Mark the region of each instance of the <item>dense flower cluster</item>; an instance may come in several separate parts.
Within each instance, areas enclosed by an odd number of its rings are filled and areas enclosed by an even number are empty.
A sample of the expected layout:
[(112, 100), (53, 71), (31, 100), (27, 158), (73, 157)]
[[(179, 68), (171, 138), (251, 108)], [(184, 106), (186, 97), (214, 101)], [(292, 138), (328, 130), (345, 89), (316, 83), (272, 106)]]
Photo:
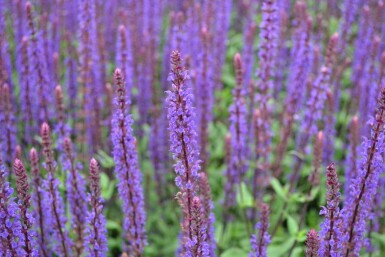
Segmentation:
[(109, 256), (138, 257), (172, 256), (183, 257), (249, 256), (254, 257), (281, 256), (336, 257), (380, 256), (385, 250), (383, 239), (385, 212), (385, 14), (384, 1), (340, 0), (261, 0), (127, 0), (60, 0), (54, 1), (0, 0), (0, 257), (105, 257)]

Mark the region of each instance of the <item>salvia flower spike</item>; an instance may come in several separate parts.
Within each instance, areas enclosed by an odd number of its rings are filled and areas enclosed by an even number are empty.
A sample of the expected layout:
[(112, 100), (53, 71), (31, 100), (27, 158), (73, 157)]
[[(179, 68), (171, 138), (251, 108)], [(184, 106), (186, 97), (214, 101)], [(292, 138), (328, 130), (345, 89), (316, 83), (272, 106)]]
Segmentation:
[(123, 208), (124, 218), (123, 225), (125, 236), (127, 243), (125, 247), (133, 256), (137, 257), (141, 255), (146, 244), (145, 221), (143, 190), (141, 185), (142, 175), (139, 168), (138, 157), (136, 147), (136, 140), (133, 135), (132, 125), (133, 121), (129, 113), (129, 102), (123, 75), (120, 69), (116, 69), (114, 73), (115, 82), (116, 86), (115, 90), (114, 107), (112, 122), (112, 129), (113, 155), (115, 163), (115, 173), (119, 182), (118, 187), (119, 195), (123, 202)]
[(49, 202), (49, 207), (47, 211), (50, 217), (49, 221), (49, 225), (52, 229), (52, 233), (51, 242), (53, 246), (54, 251), (61, 256), (68, 257), (72, 256), (72, 251), (71, 249), (73, 244), (66, 230), (64, 225), (67, 221), (64, 211), (65, 209), (63, 200), (59, 192), (58, 187), (59, 182), (57, 178), (55, 178), (56, 163), (54, 159), (51, 140), (51, 133), (49, 125), (47, 123), (43, 123), (41, 127), (41, 134), (42, 140), (43, 154), (45, 158), (45, 168), (48, 173), (47, 179), (45, 180), (43, 185), (45, 189), (44, 196), (44, 201)]
[(29, 257), (39, 256), (38, 251), (36, 247), (36, 234), (33, 229), (35, 221), (32, 214), (29, 209), (31, 206), (31, 196), (29, 191), (29, 187), (27, 174), (24, 166), (22, 162), (18, 159), (16, 159), (13, 166), (16, 177), (16, 183), (18, 195), (18, 204), (22, 226), (21, 232), (24, 237), (19, 239), (22, 241), (24, 246), (23, 249), (24, 250), (23, 255)]
[(268, 232), (269, 226), (270, 225), (269, 220), (269, 207), (266, 203), (262, 203), (260, 207), (261, 211), (260, 210), (259, 221), (256, 225), (256, 229), (258, 230), (258, 235), (252, 235), (250, 241), (252, 250), (251, 251), (249, 255), (249, 257), (267, 257), (267, 247), (269, 244), (271, 240), (270, 236)]
[(88, 197), (89, 205), (91, 206), (91, 210), (87, 214), (86, 221), (87, 225), (86, 232), (86, 236), (84, 245), (85, 247), (85, 256), (90, 257), (105, 257), (108, 250), (107, 245), (107, 237), (106, 222), (105, 218), (103, 214), (103, 199), (101, 198), (100, 175), (99, 166), (97, 161), (93, 158), (90, 162), (89, 166), (90, 186), (90, 193)]

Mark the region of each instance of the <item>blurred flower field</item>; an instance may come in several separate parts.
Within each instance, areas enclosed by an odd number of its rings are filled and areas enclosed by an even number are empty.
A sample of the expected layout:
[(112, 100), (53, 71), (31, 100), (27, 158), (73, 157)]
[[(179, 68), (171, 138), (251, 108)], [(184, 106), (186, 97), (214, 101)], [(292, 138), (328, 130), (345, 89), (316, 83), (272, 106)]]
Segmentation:
[(167, 257), (171, 256), (186, 257), (382, 257), (385, 252), (385, 131), (385, 9), (383, 0), (108, 0), (0, 0), (0, 257), (7, 257)]

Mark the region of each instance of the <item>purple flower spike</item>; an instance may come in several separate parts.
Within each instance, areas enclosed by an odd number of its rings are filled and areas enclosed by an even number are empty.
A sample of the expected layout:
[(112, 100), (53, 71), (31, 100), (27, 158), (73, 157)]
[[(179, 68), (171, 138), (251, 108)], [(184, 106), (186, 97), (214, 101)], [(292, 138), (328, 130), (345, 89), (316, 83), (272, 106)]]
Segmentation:
[(186, 252), (189, 247), (189, 242), (193, 241), (192, 214), (192, 205), (193, 199), (196, 194), (197, 186), (197, 181), (199, 177), (198, 173), (200, 169), (200, 165), (196, 129), (194, 111), (192, 104), (193, 100), (191, 89), (187, 83), (188, 73), (182, 65), (182, 60), (179, 51), (173, 51), (170, 58), (171, 66), (171, 71), (169, 78), (172, 84), (171, 90), (167, 92), (167, 100), (170, 140), (170, 148), (173, 159), (177, 162), (174, 166), (176, 174), (175, 182), (180, 191), (177, 195), (178, 200), (183, 212), (182, 224), (181, 225), (183, 233), (181, 241), (183, 245), (181, 246)]
[(318, 257), (319, 255), (318, 253), (320, 245), (318, 234), (314, 229), (312, 229), (308, 232), (306, 242), (306, 247), (305, 256), (308, 257)]
[(269, 224), (269, 207), (267, 204), (263, 203), (261, 205), (261, 210), (259, 218), (259, 222), (256, 225), (256, 229), (258, 229), (258, 236), (256, 235), (252, 235), (250, 241), (252, 249), (249, 255), (249, 257), (267, 257), (266, 251), (267, 247), (270, 242), (270, 235), (268, 234)]
[(24, 250), (21, 248), (24, 241), (24, 236), (22, 233), (22, 226), (20, 220), (20, 215), (18, 211), (18, 205), (16, 204), (12, 195), (14, 191), (10, 186), (9, 182), (6, 181), (6, 176), (5, 169), (0, 158), (0, 237), (2, 245), (0, 248), (0, 255), (3, 256), (12, 256), (10, 257), (24, 256)]
[(90, 257), (105, 257), (108, 250), (106, 237), (107, 233), (106, 226), (106, 221), (103, 214), (103, 200), (101, 197), (100, 176), (99, 169), (99, 165), (95, 159), (91, 159), (89, 167), (90, 185), (89, 203), (92, 209), (87, 213), (86, 221), (88, 225), (86, 229), (85, 248), (85, 256)]
[(327, 192), (326, 197), (327, 203), (325, 207), (324, 205), (319, 213), (325, 217), (323, 222), (321, 225), (320, 238), (321, 242), (319, 250), (319, 256), (330, 256), (337, 257), (342, 256), (338, 249), (341, 249), (340, 241), (341, 235), (340, 230), (341, 224), (339, 204), (340, 202), (340, 185), (337, 173), (333, 162), (326, 168), (326, 176), (327, 180), (326, 182)]
[(22, 59), (21, 62), (20, 85), (21, 90), (20, 91), (20, 99), (23, 121), (25, 125), (24, 128), (24, 137), (29, 145), (32, 141), (32, 135), (36, 128), (35, 126), (35, 122), (33, 118), (35, 114), (34, 111), (36, 110), (33, 99), (35, 98), (34, 92), (31, 87), (31, 79), (30, 81), (31, 73), (31, 61), (28, 52), (28, 47), (29, 45), (27, 37), (23, 37), (21, 44), (21, 55)]
[(206, 241), (209, 246), (209, 256), (211, 257), (215, 257), (216, 244), (214, 234), (214, 230), (215, 216), (213, 210), (214, 212), (214, 206), (211, 195), (211, 190), (208, 179), (207, 174), (203, 172), (202, 172), (198, 175), (200, 175), (199, 185), (203, 208), (204, 208), (204, 214), (205, 214), (204, 218), (206, 222), (207, 231), (206, 240)]
[(207, 232), (206, 234), (207, 229), (207, 225), (203, 208), (201, 201), (199, 197), (195, 196), (192, 201), (191, 216), (191, 221), (189, 221), (191, 230), (191, 236), (186, 242), (185, 249), (186, 253), (182, 256), (203, 257), (207, 257), (211, 256), (209, 250), (209, 246), (206, 240)]
[(30, 50), (32, 65), (30, 66), (35, 68), (30, 71), (32, 72), (31, 77), (31, 88), (37, 89), (38, 103), (37, 113), (39, 114), (39, 122), (44, 121), (48, 121), (49, 116), (49, 105), (51, 102), (51, 94), (46, 92), (50, 92), (49, 80), (47, 72), (47, 59), (44, 53), (43, 45), (43, 41), (42, 34), (37, 31), (34, 21), (32, 5), (29, 1), (25, 5), (27, 16), (29, 37), (31, 41), (30, 42)]
[(5, 156), (5, 161), (8, 165), (8, 168), (11, 168), (12, 164), (12, 160), (14, 159), (15, 148), (17, 143), (16, 142), (16, 134), (15, 119), (14, 114), (12, 109), (12, 105), (10, 95), (10, 90), (8, 84), (3, 84), (5, 85), (0, 85), (0, 99), (0, 106), (0, 121), (0, 127), (1, 125), (0, 131), (1, 133), (0, 138), (0, 142), (3, 142), (2, 149), (3, 147), (3, 156)]
[(349, 197), (345, 200), (344, 207), (341, 212), (341, 216), (343, 220), (343, 234), (341, 238), (342, 253), (344, 257), (358, 257), (363, 243), (363, 238), (367, 228), (366, 223), (370, 215), (375, 195), (377, 191), (379, 178), (384, 169), (383, 159), (384, 139), (385, 109), (385, 87), (383, 87), (379, 95), (375, 117), (370, 119), (369, 124), (371, 124), (371, 131), (370, 138), (365, 138), (363, 144), (361, 145), (362, 155), (357, 176), (351, 181)]
[(32, 185), (32, 200), (34, 208), (33, 210), (33, 214), (35, 218), (35, 228), (38, 232), (37, 236), (37, 240), (39, 245), (40, 255), (44, 257), (47, 257), (51, 255), (47, 248), (48, 244), (48, 234), (51, 232), (48, 225), (50, 217), (45, 210), (48, 210), (50, 204), (43, 200), (44, 190), (42, 186), (42, 180), (39, 167), (39, 162), (38, 155), (35, 149), (32, 147), (29, 157), (31, 165)]
[(66, 185), (67, 191), (70, 210), (72, 218), (71, 228), (75, 231), (76, 238), (74, 250), (75, 250), (77, 256), (81, 256), (83, 250), (84, 238), (85, 218), (84, 214), (87, 212), (86, 195), (86, 183), (84, 179), (79, 172), (79, 164), (77, 164), (75, 160), (75, 156), (71, 140), (68, 138), (64, 138), (64, 154), (62, 160), (63, 171), (67, 174), (67, 178)]
[(22, 256), (30, 257), (39, 256), (38, 251), (36, 247), (36, 234), (34, 230), (32, 230), (35, 221), (33, 216), (28, 209), (31, 207), (31, 196), (29, 192), (29, 187), (27, 174), (23, 164), (18, 158), (14, 162), (14, 170), (16, 177), (16, 183), (18, 195), (18, 204), (19, 210), (22, 226), (22, 234), (24, 237), (19, 239), (23, 243), (23, 247)]
[(141, 185), (142, 177), (139, 167), (136, 145), (136, 140), (133, 135), (132, 125), (133, 121), (128, 112), (129, 106), (129, 101), (123, 75), (121, 69), (116, 69), (114, 74), (116, 86), (115, 92), (113, 118), (112, 121), (112, 142), (114, 147), (113, 151), (113, 155), (115, 163), (115, 173), (119, 182), (118, 187), (119, 195), (123, 202), (123, 207), (124, 219), (123, 226), (127, 242), (125, 246), (126, 250), (135, 257), (141, 256), (143, 249), (146, 244), (145, 225), (145, 216), (144, 207), (143, 190)]
[(44, 166), (48, 173), (47, 179), (45, 180), (43, 185), (46, 191), (44, 194), (44, 199), (49, 205), (47, 210), (44, 210), (44, 212), (48, 212), (50, 217), (49, 226), (52, 230), (52, 238), (51, 242), (53, 246), (53, 250), (60, 256), (68, 257), (72, 256), (71, 248), (73, 244), (68, 235), (68, 231), (66, 231), (65, 226), (66, 222), (67, 222), (64, 211), (64, 202), (60, 194), (58, 189), (59, 181), (54, 177), (54, 173), (56, 169), (56, 161), (55, 163), (51, 142), (51, 133), (50, 128), (47, 123), (43, 123), (41, 127), (41, 133), (42, 141), (43, 153), (45, 160)]

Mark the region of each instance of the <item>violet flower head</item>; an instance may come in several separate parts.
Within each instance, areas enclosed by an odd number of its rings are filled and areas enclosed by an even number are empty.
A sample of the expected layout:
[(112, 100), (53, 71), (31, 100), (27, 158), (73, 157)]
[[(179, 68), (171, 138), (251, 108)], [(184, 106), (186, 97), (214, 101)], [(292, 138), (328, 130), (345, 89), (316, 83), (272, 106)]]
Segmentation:
[(341, 212), (341, 216), (343, 220), (341, 243), (343, 256), (348, 257), (355, 256), (359, 256), (360, 250), (363, 244), (363, 238), (367, 228), (366, 223), (371, 212), (375, 194), (377, 191), (379, 178), (384, 169), (383, 159), (384, 145), (385, 104), (385, 87), (383, 87), (379, 94), (375, 116), (368, 121), (371, 126), (371, 131), (370, 138), (364, 138), (364, 142), (361, 146), (362, 155), (357, 176), (353, 179), (349, 189), (351, 191), (344, 203), (344, 207)]
[(174, 165), (177, 176), (175, 180), (176, 186), (182, 191), (188, 191), (193, 194), (195, 194), (196, 181), (198, 180), (198, 173), (200, 168), (199, 163), (199, 155), (195, 122), (194, 109), (192, 105), (193, 99), (192, 93), (187, 81), (189, 77), (187, 72), (182, 65), (182, 60), (178, 51), (173, 51), (170, 58), (171, 60), (171, 70), (169, 78), (172, 84), (171, 91), (166, 92), (168, 95), (166, 100), (168, 105), (168, 114), (170, 138), (170, 146), (173, 158), (177, 163)]
[(167, 102), (170, 139), (170, 149), (173, 158), (177, 163), (174, 165), (176, 176), (175, 182), (180, 191), (176, 196), (181, 207), (183, 215), (182, 220), (181, 248), (186, 252), (190, 247), (190, 243), (194, 240), (192, 222), (192, 205), (193, 199), (196, 195), (200, 166), (196, 129), (194, 111), (192, 104), (193, 100), (191, 89), (187, 81), (188, 77), (187, 72), (183, 66), (181, 57), (179, 51), (173, 51), (170, 56), (171, 68), (169, 79), (171, 82), (171, 90), (167, 92), (168, 95), (166, 101)]
[(230, 161), (230, 164), (234, 178), (237, 183), (240, 183), (247, 170), (247, 157), (248, 153), (246, 140), (247, 140), (247, 113), (246, 105), (244, 97), (245, 93), (243, 86), (243, 70), (241, 58), (240, 54), (235, 54), (234, 59), (234, 64), (236, 75), (236, 85), (232, 92), (233, 100), (233, 104), (229, 108), (230, 118), (229, 116), (231, 139), (232, 157)]
[(41, 256), (46, 257), (50, 256), (48, 248), (49, 235), (50, 233), (49, 225), (51, 217), (45, 210), (49, 210), (49, 203), (43, 200), (45, 192), (43, 186), (42, 187), (43, 180), (40, 173), (39, 164), (39, 160), (37, 152), (34, 147), (30, 151), (29, 157), (31, 165), (32, 185), (32, 195), (33, 211), (33, 215), (35, 218), (35, 228), (34, 228), (37, 232), (37, 242), (39, 246), (40, 254)]
[(349, 199), (350, 190), (349, 188), (352, 183), (353, 179), (356, 178), (358, 172), (358, 168), (359, 142), (360, 138), (359, 133), (360, 129), (358, 116), (354, 116), (351, 121), (349, 128), (350, 130), (349, 137), (349, 141), (348, 152), (345, 164), (346, 169), (345, 170), (345, 178), (344, 195), (345, 199)]
[(124, 218), (123, 225), (125, 236), (127, 242), (125, 246), (126, 250), (133, 254), (133, 256), (141, 256), (143, 249), (146, 244), (144, 202), (142, 184), (142, 175), (139, 168), (138, 157), (136, 147), (136, 140), (133, 135), (133, 131), (132, 126), (133, 122), (132, 118), (128, 112), (129, 108), (129, 101), (126, 89), (123, 75), (120, 69), (115, 69), (114, 76), (116, 85), (114, 103), (114, 108), (112, 122), (112, 131), (113, 155), (115, 163), (115, 173), (119, 182), (118, 187), (118, 191), (123, 203), (123, 208)]
[(265, 131), (264, 134), (266, 134), (265, 141), (261, 143), (260, 147), (270, 149), (271, 138), (270, 125), (270, 110), (268, 104), (269, 100), (271, 99), (274, 88), (274, 84), (273, 79), (275, 71), (275, 58), (277, 54), (278, 32), (279, 19), (277, 18), (278, 10), (276, 0), (264, 0), (261, 7), (262, 15), (262, 21), (260, 25), (260, 42), (258, 55), (259, 59), (259, 67), (256, 73), (258, 79), (257, 88), (259, 92), (256, 96), (256, 102), (257, 106), (260, 106), (264, 126), (262, 127)]
[(95, 159), (91, 159), (89, 166), (90, 186), (90, 193), (88, 197), (88, 200), (91, 207), (91, 210), (87, 212), (86, 222), (87, 224), (85, 242), (84, 241), (85, 251), (85, 256), (90, 257), (105, 257), (108, 250), (107, 237), (106, 222), (105, 218), (103, 214), (103, 200), (101, 196), (100, 178), (99, 165)]
[(72, 256), (72, 242), (65, 227), (67, 221), (64, 210), (65, 210), (64, 203), (58, 188), (59, 181), (54, 175), (56, 168), (56, 163), (54, 159), (51, 141), (51, 133), (50, 128), (47, 123), (43, 123), (41, 127), (41, 132), (43, 152), (45, 159), (44, 166), (48, 173), (47, 179), (42, 183), (45, 190), (44, 195), (44, 201), (49, 203), (48, 209), (43, 211), (50, 213), (47, 215), (51, 216), (49, 226), (52, 230), (51, 242), (55, 253), (61, 256), (68, 257)]
[(319, 237), (317, 232), (313, 229), (312, 229), (308, 232), (306, 242), (306, 247), (305, 256), (308, 257), (318, 257), (319, 255), (318, 253), (320, 245)]
[(117, 43), (116, 60), (117, 66), (121, 68), (122, 73), (125, 79), (125, 85), (129, 101), (131, 98), (131, 91), (133, 84), (133, 72), (134, 74), (133, 67), (132, 53), (131, 42), (131, 38), (127, 35), (129, 35), (130, 30), (127, 30), (125, 26), (120, 25), (118, 31)]
[(321, 208), (320, 214), (324, 216), (324, 220), (321, 225), (320, 237), (321, 245), (320, 243), (319, 254), (321, 256), (334, 256), (336, 257), (341, 256), (339, 249), (341, 249), (341, 246), (339, 242), (341, 235), (340, 231), (341, 227), (341, 221), (339, 205), (340, 201), (340, 184), (337, 173), (333, 162), (326, 168), (326, 185), (327, 189), (326, 198), (327, 204)]
[(83, 250), (84, 239), (85, 219), (85, 215), (84, 215), (87, 211), (86, 188), (86, 182), (78, 170), (81, 169), (81, 165), (78, 163), (76, 163), (74, 149), (71, 140), (68, 138), (64, 138), (63, 147), (64, 154), (62, 160), (62, 166), (63, 170), (67, 175), (67, 179), (66, 184), (69, 207), (72, 218), (71, 224), (71, 228), (75, 231), (76, 237), (75, 241), (76, 243), (74, 249), (76, 252), (76, 254), (80, 256)]
[(201, 201), (199, 197), (195, 196), (192, 200), (191, 217), (190, 225), (191, 231), (191, 237), (186, 240), (185, 245), (185, 252), (183, 256), (206, 257), (210, 256), (209, 246), (206, 240), (207, 234), (207, 225), (206, 221), (203, 207)]
[(338, 34), (334, 34), (331, 38), (329, 42), (327, 53), (325, 59), (325, 63), (313, 84), (310, 90), (310, 95), (306, 103), (306, 106), (304, 114), (304, 122), (301, 123), (300, 133), (297, 139), (297, 145), (300, 152), (304, 152), (309, 139), (311, 135), (317, 134), (317, 123), (322, 117), (322, 111), (324, 107), (327, 96), (327, 88), (329, 87), (333, 57), (335, 53), (336, 45), (338, 41)]
[(20, 85), (20, 99), (22, 114), (24, 124), (24, 136), (27, 143), (32, 143), (32, 135), (36, 128), (35, 123), (34, 117), (36, 108), (33, 100), (35, 96), (34, 91), (31, 87), (31, 81), (30, 79), (32, 70), (31, 69), (31, 62), (28, 49), (29, 45), (27, 37), (23, 37), (21, 44), (21, 52), (22, 58), (21, 62)]
[(21, 256), (35, 257), (39, 256), (38, 251), (36, 247), (36, 234), (33, 229), (35, 220), (32, 214), (29, 209), (31, 206), (31, 196), (29, 192), (29, 187), (27, 174), (23, 164), (19, 159), (16, 159), (13, 166), (16, 177), (16, 182), (18, 197), (18, 202), (19, 212), (21, 220), (22, 226), (22, 231), (23, 238), (20, 238), (20, 242), (23, 242), (23, 248)]
[(0, 99), (0, 106), (0, 111), (1, 109), (0, 116), (0, 127), (1, 125), (0, 131), (1, 133), (0, 138), (0, 142), (2, 142), (3, 153), (1, 154), (5, 157), (4, 159), (9, 169), (12, 165), (11, 163), (14, 158), (15, 148), (17, 143), (16, 140), (16, 132), (17, 134), (15, 123), (15, 117), (12, 108), (10, 89), (8, 84), (3, 84), (5, 85), (0, 85), (0, 94), (1, 92)]
[(249, 255), (249, 257), (267, 257), (266, 251), (267, 247), (271, 240), (268, 231), (270, 223), (269, 220), (269, 207), (266, 203), (262, 203), (260, 207), (261, 209), (259, 217), (259, 221), (256, 225), (256, 229), (258, 230), (258, 235), (252, 235), (250, 241), (252, 250), (251, 251)]
[(1, 256), (24, 256), (24, 251), (22, 248), (24, 241), (24, 236), (22, 233), (22, 225), (20, 221), (20, 215), (18, 211), (18, 205), (12, 195), (14, 191), (9, 182), (6, 181), (6, 177), (5, 169), (4, 165), (0, 161), (0, 238), (2, 243), (2, 247), (0, 247), (0, 252)]
[(28, 30), (30, 41), (31, 61), (33, 69), (30, 70), (32, 71), (31, 78), (31, 88), (37, 88), (38, 96), (38, 107), (36, 111), (39, 116), (39, 122), (47, 121), (50, 116), (49, 113), (49, 106), (52, 101), (51, 94), (45, 93), (51, 91), (49, 86), (50, 82), (47, 73), (47, 59), (44, 53), (43, 38), (41, 33), (37, 31), (34, 21), (32, 6), (31, 2), (27, 2), (25, 5), (27, 15), (28, 25)]
[(309, 177), (309, 183), (314, 187), (319, 185), (319, 176), (320, 178), (319, 170), (322, 163), (322, 156), (324, 140), (324, 133), (321, 131), (319, 131), (316, 136), (315, 139), (313, 153), (313, 170), (311, 173)]
[(215, 217), (214, 212), (214, 206), (211, 195), (211, 190), (207, 175), (204, 171), (199, 174), (200, 175), (199, 180), (199, 185), (200, 193), (202, 201), (202, 206), (204, 210), (204, 220), (206, 224), (206, 241), (208, 245), (209, 249), (209, 256), (211, 257), (215, 257), (216, 244), (214, 232)]

